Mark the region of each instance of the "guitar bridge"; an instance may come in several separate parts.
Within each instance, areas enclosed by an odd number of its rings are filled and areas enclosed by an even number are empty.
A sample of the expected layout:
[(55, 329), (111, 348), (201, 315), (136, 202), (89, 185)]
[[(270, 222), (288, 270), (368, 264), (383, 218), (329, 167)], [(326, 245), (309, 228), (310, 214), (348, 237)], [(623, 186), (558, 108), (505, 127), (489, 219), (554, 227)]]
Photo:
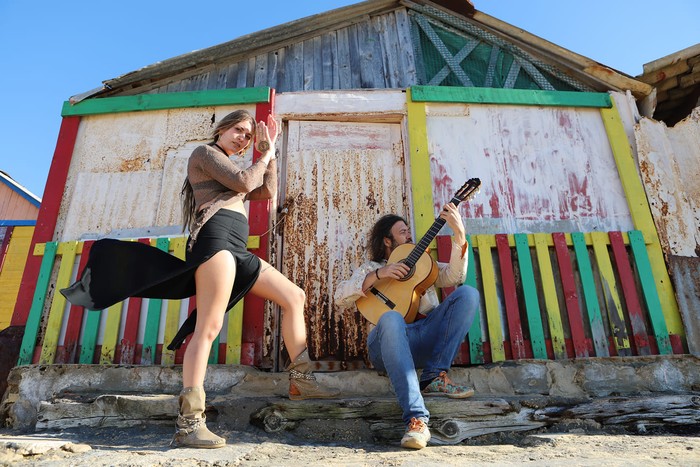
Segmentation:
[(371, 292), (390, 309), (395, 309), (396, 305), (394, 302), (393, 302), (385, 295), (380, 291), (374, 287), (370, 288), (370, 292)]

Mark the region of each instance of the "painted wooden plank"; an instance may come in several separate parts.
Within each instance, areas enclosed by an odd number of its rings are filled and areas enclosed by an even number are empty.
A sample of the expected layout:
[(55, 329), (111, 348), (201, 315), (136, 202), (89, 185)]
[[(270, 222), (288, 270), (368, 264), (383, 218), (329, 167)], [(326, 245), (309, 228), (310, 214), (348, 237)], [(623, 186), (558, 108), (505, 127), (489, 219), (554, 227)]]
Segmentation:
[(15, 304), (20, 287), (23, 274), (30, 250), (34, 227), (30, 226), (16, 226), (6, 227), (5, 237), (3, 241), (5, 254), (0, 256), (1, 265), (0, 274), (0, 330), (7, 328), (11, 322)]
[(599, 274), (603, 291), (612, 338), (618, 355), (623, 356), (629, 356), (632, 354), (626, 328), (622, 305), (617, 288), (615, 277), (612, 265), (605, 240), (606, 240), (607, 234), (603, 232), (591, 232), (594, 252), (599, 270)]
[(226, 345), (226, 364), (241, 364), (242, 327), (243, 321), (244, 301), (241, 300), (229, 310), (228, 315), (227, 340)]
[[(437, 261), (448, 263), (451, 255), (452, 245), (452, 237), (448, 235), (437, 235), (435, 239), (437, 246)], [(456, 287), (443, 287), (440, 289), (441, 295), (441, 300), (443, 300), (447, 297), (454, 291)]]
[(107, 314), (100, 353), (99, 364), (103, 365), (107, 364), (111, 364), (115, 362), (115, 355), (117, 343), (119, 337), (119, 333), (123, 306), (125, 302), (119, 302), (107, 308)]
[[(77, 362), (77, 351), (79, 343), (81, 329), (83, 318), (83, 307), (75, 305), (71, 305), (69, 311), (68, 319), (65, 332), (63, 339), (64, 342), (61, 350), (57, 355), (55, 359), (56, 363), (73, 363)], [(77, 275), (79, 278), (88, 260), (88, 255), (82, 253), (83, 247), (83, 242), (78, 242), (76, 250), (76, 254), (80, 252), (80, 257), (78, 266)]]
[(34, 289), (34, 297), (28, 314), (18, 360), (17, 365), (26, 365), (32, 363), (36, 341), (41, 321), (44, 304), (50, 280), (57, 249), (57, 242), (48, 242), (45, 247), (45, 251), (39, 269), (36, 285)]
[[(482, 301), (480, 301), (480, 307), (476, 314), (475, 318), (468, 333), (470, 363), (474, 364), (479, 364), (484, 363), (484, 356), (481, 323), (481, 311)], [(473, 287), (478, 290), (478, 286), (476, 278), (477, 267), (475, 261), (473, 250), (474, 241), (471, 235), (467, 235), (468, 249), (467, 247), (468, 261), (468, 269), (465, 284)]]
[(630, 265), (626, 249), (620, 232), (608, 232), (614, 259), (627, 309), (628, 316), (637, 353), (637, 355), (650, 355), (651, 351), (648, 340), (648, 335), (639, 298), (637, 293), (634, 275)]
[(413, 205), (413, 213), (412, 218), (414, 225), (414, 232), (422, 234), (428, 231), (434, 220), (432, 187), (433, 183), (430, 166), (430, 156), (428, 150), (426, 109), (424, 103), (417, 103), (412, 100), (412, 92), (410, 88), (407, 92), (407, 105), (410, 158), (411, 186)]
[[(164, 345), (161, 354), (161, 365), (171, 365), (175, 363), (175, 350), (171, 350), (167, 349), (167, 345), (175, 336), (179, 328), (180, 311), (181, 305), (181, 300), (168, 300), (167, 305), (167, 310), (163, 341)], [(170, 248), (174, 256), (184, 261), (185, 259), (186, 239), (183, 237), (170, 239)]]
[(684, 335), (683, 325), (669, 274), (666, 265), (659, 239), (645, 192), (637, 170), (637, 166), (620, 116), (614, 102), (611, 109), (601, 109), (601, 114), (619, 173), (620, 178), (627, 200), (635, 229), (641, 231), (647, 242), (647, 252), (652, 271), (669, 334)]
[(537, 286), (535, 281), (527, 234), (515, 234), (514, 238), (518, 259), (518, 263), (522, 284), (528, 322), (528, 327), (533, 355), (534, 359), (547, 359), (546, 345), (537, 290)]
[(564, 233), (552, 233), (552, 239), (554, 244), (562, 285), (563, 296), (564, 295), (572, 341), (576, 358), (589, 357), (588, 347), (585, 334), (581, 312), (579, 305), (578, 294), (569, 251)]
[(491, 248), (495, 246), (495, 239), (493, 235), (478, 235), (473, 237), (476, 241), (479, 252), (479, 259), (483, 291), (483, 296), (486, 313), (487, 326), (492, 359), (492, 362), (505, 361), (505, 352), (503, 340), (502, 323), (496, 285), (496, 280), (491, 252)]
[[(148, 306), (144, 336), (142, 349), (141, 364), (154, 364), (156, 360), (156, 355), (161, 313), (162, 299), (150, 298)], [(167, 252), (169, 248), (169, 238), (159, 238), (155, 240), (155, 247), (163, 251)]]
[[(119, 363), (124, 364), (132, 364), (136, 363), (135, 354), (139, 328), (140, 316), (141, 316), (142, 298), (138, 297), (130, 297), (128, 300), (125, 320), (124, 331), (120, 345), (120, 359)], [(146, 238), (142, 238), (137, 241), (143, 244), (150, 245), (150, 239)]]
[(59, 269), (54, 289), (54, 293), (44, 334), (41, 354), (39, 360), (38, 364), (53, 364), (55, 359), (58, 343), (66, 305), (66, 300), (64, 296), (57, 291), (68, 286), (72, 275), (75, 258), (75, 253), (77, 242), (72, 240), (71, 242), (65, 242), (66, 247), (65, 252), (61, 257)]
[(571, 107), (602, 108), (609, 108), (613, 105), (610, 96), (606, 93), (596, 93), (565, 91), (529, 90), (471, 87), (421, 86), (414, 86), (410, 88), (414, 102), (436, 102), (459, 103), (490, 104)]
[(217, 336), (213, 342), (211, 348), (209, 355), (208, 362), (208, 364), (217, 364), (219, 359), (220, 337), (220, 335), (217, 335)]
[[(243, 321), (243, 341), (256, 343), (255, 365), (260, 365), (262, 361), (263, 335), (265, 331), (264, 314), (265, 300), (252, 294), (248, 294), (245, 298), (245, 302)], [(268, 228), (270, 224), (271, 200), (255, 200), (250, 202), (249, 209), (249, 222), (250, 234), (261, 237), (257, 248), (251, 250), (255, 255), (264, 260), (269, 260), (269, 235)], [(275, 90), (271, 90), (269, 103), (261, 103), (256, 106), (256, 120), (265, 121), (268, 115), (275, 115)], [(213, 361), (218, 362), (218, 338), (211, 352), (216, 354), (217, 359)], [(254, 148), (253, 160), (257, 161), (262, 155)]]
[(653, 330), (658, 349), (659, 355), (668, 355), (673, 353), (669, 335), (654, 279), (652, 270), (647, 253), (647, 250), (642, 233), (637, 230), (629, 232), (630, 246), (632, 250), (641, 287), (648, 312), (650, 324)]
[(552, 346), (553, 351), (556, 359), (563, 359), (568, 358), (566, 350), (566, 346), (561, 316), (561, 311), (557, 294), (556, 289), (547, 239), (551, 235), (537, 232), (534, 236), (535, 246), (539, 268), (549, 327)]
[[(80, 353), (77, 361), (82, 364), (92, 364), (94, 360), (94, 353), (98, 335), (101, 316), (101, 310), (93, 310), (83, 309), (82, 321), (84, 322), (82, 333), (80, 340)], [(85, 241), (80, 254), (89, 259), (89, 253), (95, 241)]]
[(572, 233), (571, 237), (574, 248), (577, 263), (584, 297), (595, 355), (599, 357), (606, 357), (610, 356), (609, 348), (596, 291), (595, 283), (585, 237), (583, 233)]
[[(66, 184), (70, 164), (80, 122), (80, 118), (64, 118), (61, 124), (56, 149), (53, 156), (44, 194), (31, 243), (30, 251), (33, 251), (34, 245), (51, 241), (53, 236)], [(32, 255), (27, 258), (11, 322), (11, 326), (25, 326), (32, 308), (34, 293), (41, 267), (41, 260)]]
[(514, 273), (510, 248), (507, 235), (498, 233), (495, 237), (498, 254), (506, 313), (512, 355), (513, 359), (522, 359), (527, 358), (524, 341)]
[(158, 94), (142, 94), (131, 96), (123, 96), (94, 99), (87, 99), (76, 104), (72, 104), (68, 101), (64, 102), (62, 110), (62, 117), (141, 111), (161, 110), (226, 105), (236, 105), (249, 104), (268, 101), (270, 87), (251, 87), (249, 88), (224, 89), (205, 91), (174, 92)]

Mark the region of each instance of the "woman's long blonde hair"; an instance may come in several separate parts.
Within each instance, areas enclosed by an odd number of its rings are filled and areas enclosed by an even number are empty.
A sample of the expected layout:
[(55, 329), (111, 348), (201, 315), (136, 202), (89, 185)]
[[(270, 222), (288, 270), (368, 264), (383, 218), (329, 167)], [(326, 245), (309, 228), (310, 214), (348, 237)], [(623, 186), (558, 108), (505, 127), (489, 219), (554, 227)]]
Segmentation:
[[(187, 228), (191, 231), (196, 220), (196, 204), (192, 186), (187, 177), (186, 177), (182, 186), (180, 194), (182, 203), (183, 233)], [(246, 110), (240, 109), (228, 114), (219, 121), (213, 130), (211, 136), (215, 144), (218, 140), (220, 135), (224, 132), (242, 121), (250, 121), (253, 135), (255, 134), (256, 124), (254, 117)], [(254, 138), (251, 138), (245, 148), (240, 151), (239, 154), (245, 153), (252, 142)]]

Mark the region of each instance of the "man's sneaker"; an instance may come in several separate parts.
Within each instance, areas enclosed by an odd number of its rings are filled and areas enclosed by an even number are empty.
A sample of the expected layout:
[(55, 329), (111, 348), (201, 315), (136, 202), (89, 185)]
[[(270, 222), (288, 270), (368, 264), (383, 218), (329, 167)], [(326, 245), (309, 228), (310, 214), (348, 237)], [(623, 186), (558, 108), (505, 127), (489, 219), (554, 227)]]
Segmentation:
[(423, 396), (443, 396), (451, 398), (460, 399), (470, 397), (475, 393), (473, 388), (466, 386), (456, 385), (451, 381), (444, 370), (425, 388), (421, 392)]
[(426, 446), (431, 437), (427, 424), (421, 420), (416, 418), (411, 418), (405, 433), (401, 441), (401, 447), (413, 449), (422, 449)]

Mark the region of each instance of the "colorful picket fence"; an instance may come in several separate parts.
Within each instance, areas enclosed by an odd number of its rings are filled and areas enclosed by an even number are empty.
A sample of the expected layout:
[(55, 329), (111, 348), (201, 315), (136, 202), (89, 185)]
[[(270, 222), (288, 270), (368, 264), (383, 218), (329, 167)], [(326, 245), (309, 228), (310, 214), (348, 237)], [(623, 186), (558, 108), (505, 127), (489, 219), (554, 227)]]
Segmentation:
[[(555, 359), (685, 353), (679, 336), (668, 333), (642, 233), (637, 230), (628, 232), (559, 233), (475, 235), (469, 237), (469, 269), (466, 283), (480, 290), (482, 310), (476, 318), (455, 363), (474, 364), (522, 359)], [(181, 323), (195, 306), (195, 299), (171, 300), (130, 298), (105, 310), (88, 310), (69, 304), (57, 290), (72, 283), (84, 267), (93, 241), (37, 244), (34, 254), (43, 257), (39, 276), (17, 364), (81, 363), (86, 364), (181, 364), (185, 346), (173, 353), (162, 345), (172, 339)], [(212, 347), (209, 363), (253, 364), (254, 343), (243, 342), (243, 314), (248, 305), (242, 301), (229, 312), (220, 336)], [(184, 259), (185, 237), (137, 239)], [(451, 241), (449, 236), (437, 236), (438, 260), (448, 261)], [(48, 310), (43, 338), (39, 339), (43, 311)], [(260, 237), (249, 237), (248, 248), (259, 248)], [(54, 291), (50, 303), (46, 302), (49, 289)]]
[[(181, 363), (186, 344), (176, 351), (170, 351), (163, 344), (171, 341), (180, 325), (196, 305), (194, 297), (182, 300), (144, 299), (133, 297), (103, 310), (89, 310), (68, 303), (58, 290), (66, 287), (74, 281), (85, 266), (93, 241), (71, 241), (67, 242), (51, 242), (36, 245), (34, 255), (43, 256), (17, 365), (67, 363), (98, 364), (158, 364), (167, 365)], [(242, 342), (243, 330), (244, 300), (229, 310), (220, 335), (213, 344), (209, 359), (209, 363), (253, 364), (254, 343)], [(131, 239), (145, 243), (184, 259), (186, 242), (185, 237)], [(40, 345), (38, 341), (42, 326), (43, 310), (48, 307), (49, 311)], [(250, 236), (248, 242), (248, 249), (259, 248), (260, 237)], [(46, 302), (49, 290), (53, 290), (50, 303)], [(52, 278), (56, 265), (58, 269), (56, 277)]]
[[(669, 334), (654, 280), (644, 238), (639, 230), (625, 232), (558, 233), (475, 235), (469, 238), (469, 268), (466, 283), (480, 289), (482, 310), (472, 326), (457, 358), (457, 363), (472, 364), (531, 358), (540, 359), (554, 359), (684, 353), (681, 336)], [(451, 237), (437, 237), (438, 260), (449, 260)]]

